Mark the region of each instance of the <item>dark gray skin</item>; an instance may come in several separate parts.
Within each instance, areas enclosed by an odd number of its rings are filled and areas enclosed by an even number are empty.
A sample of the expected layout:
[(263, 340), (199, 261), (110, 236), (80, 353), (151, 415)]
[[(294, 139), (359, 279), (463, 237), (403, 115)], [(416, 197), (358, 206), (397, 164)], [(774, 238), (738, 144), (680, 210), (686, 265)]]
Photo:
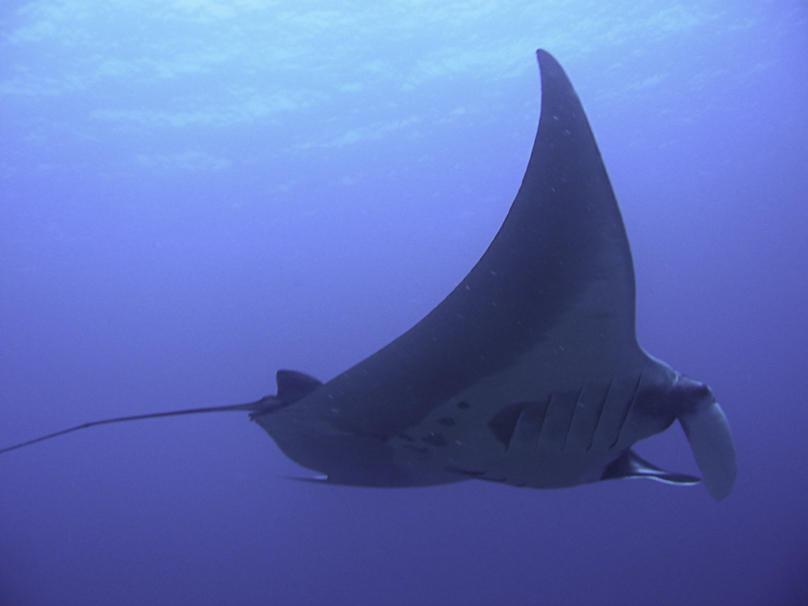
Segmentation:
[(373, 355), (322, 386), (309, 382), (307, 396), (252, 415), (292, 460), (325, 474), (327, 483), (385, 487), (441, 484), (477, 478), (539, 488), (563, 487), (622, 477), (646, 477), (671, 483), (692, 484), (699, 479), (658, 469), (629, 450), (634, 443), (665, 430), (678, 418), (682, 422), (713, 498), (722, 499), (728, 495), (735, 477), (735, 455), (727, 421), (708, 387), (677, 373), (642, 350), (635, 337), (635, 287), (631, 255), (622, 219), (593, 135), (577, 95), (559, 64), (546, 52), (538, 51), (542, 82), (542, 110), (536, 140), (520, 190), (503, 225), (488, 250), (459, 286), (415, 327)]
[(684, 486), (700, 479), (655, 468), (631, 450), (632, 444), (666, 430), (677, 418), (682, 424), (711, 496), (719, 501), (730, 493), (736, 474), (736, 456), (727, 420), (708, 387), (682, 375), (645, 353), (635, 340), (635, 276), (624, 226), (601, 156), (579, 100), (562, 68), (547, 52), (539, 51), (543, 106), (533, 151), (520, 189), (506, 219), (486, 253), (455, 290), (417, 325), (375, 354), (325, 384), (299, 372), (282, 370), (277, 373), (278, 393), (251, 403), (117, 418), (88, 423), (6, 448), (2, 453), (91, 426), (157, 417), (225, 411), (248, 411), (293, 461), (324, 474), (326, 483), (379, 487), (410, 487), (450, 483), (475, 478), (537, 488), (558, 488), (618, 478), (647, 478)]

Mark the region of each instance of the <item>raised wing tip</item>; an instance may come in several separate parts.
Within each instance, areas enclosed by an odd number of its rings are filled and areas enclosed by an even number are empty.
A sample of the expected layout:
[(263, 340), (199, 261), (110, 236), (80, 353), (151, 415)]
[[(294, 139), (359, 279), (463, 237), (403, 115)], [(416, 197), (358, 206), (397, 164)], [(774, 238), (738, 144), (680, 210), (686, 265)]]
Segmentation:
[(538, 49), (536, 52), (537, 59), (539, 63), (541, 71), (543, 72), (546, 70), (555, 68), (560, 70), (562, 69), (560, 65), (556, 59), (548, 52), (542, 49)]

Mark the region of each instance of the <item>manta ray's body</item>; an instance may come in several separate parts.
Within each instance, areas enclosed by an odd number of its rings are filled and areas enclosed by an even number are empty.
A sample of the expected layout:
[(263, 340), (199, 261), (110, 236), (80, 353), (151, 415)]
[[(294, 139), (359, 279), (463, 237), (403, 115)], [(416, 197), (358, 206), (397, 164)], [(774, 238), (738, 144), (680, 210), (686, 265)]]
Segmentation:
[(644, 476), (674, 483), (694, 483), (699, 479), (656, 469), (629, 450), (634, 443), (667, 429), (677, 417), (683, 424), (711, 494), (719, 500), (728, 494), (735, 477), (735, 455), (726, 419), (707, 386), (687, 378), (646, 354), (636, 342), (634, 273), (628, 243), (617, 203), (580, 101), (559, 64), (546, 52), (538, 51), (542, 80), (542, 106), (539, 128), (523, 182), (504, 224), (483, 257), (454, 291), (415, 327), (370, 357), (323, 385), (294, 373), (280, 374), (277, 406), (252, 415), (292, 460), (326, 475), (326, 482), (366, 486), (421, 486), (477, 478), (539, 488), (571, 486), (611, 478)]
[(646, 354), (636, 342), (634, 273), (627, 238), (614, 194), (580, 101), (559, 64), (546, 52), (538, 51), (542, 82), (542, 108), (538, 131), (524, 179), (507, 218), (486, 253), (454, 291), (417, 325), (375, 354), (325, 384), (292, 370), (278, 372), (278, 393), (253, 403), (93, 422), (5, 450), (97, 424), (157, 416), (226, 410), (247, 410), (291, 459), (322, 474), (325, 483), (383, 487), (425, 486), (476, 478), (538, 488), (565, 487), (614, 478), (645, 477), (678, 484), (695, 484), (699, 478), (664, 471), (644, 461), (630, 449), (635, 442), (666, 430), (677, 418), (685, 430), (711, 496), (720, 500), (730, 492), (736, 473), (735, 454), (727, 421), (709, 389)]

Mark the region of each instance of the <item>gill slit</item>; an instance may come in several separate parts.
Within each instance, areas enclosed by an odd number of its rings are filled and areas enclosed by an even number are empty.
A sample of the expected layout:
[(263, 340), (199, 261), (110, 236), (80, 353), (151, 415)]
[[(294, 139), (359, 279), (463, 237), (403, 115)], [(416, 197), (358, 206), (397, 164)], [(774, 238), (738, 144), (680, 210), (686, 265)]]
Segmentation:
[(581, 400), (581, 396), (583, 392), (586, 385), (586, 381), (585, 380), (580, 389), (576, 399), (575, 405), (565, 436), (565, 440), (561, 449), (562, 453), (566, 447), (571, 429), (574, 423), (576, 415), (578, 412), (578, 406)]
[(614, 382), (614, 375), (612, 375), (605, 394), (601, 403), (600, 409), (596, 421), (592, 434), (589, 445), (586, 450), (588, 453), (594, 445), (595, 438), (599, 424), (603, 415), (608, 399), (610, 393)]
[(610, 447), (610, 449), (615, 447), (619, 443), (622, 431), (627, 420), (637, 400), (644, 372), (644, 368), (641, 372), (635, 387), (634, 393), (630, 403), (625, 413), (617, 433), (615, 440)]

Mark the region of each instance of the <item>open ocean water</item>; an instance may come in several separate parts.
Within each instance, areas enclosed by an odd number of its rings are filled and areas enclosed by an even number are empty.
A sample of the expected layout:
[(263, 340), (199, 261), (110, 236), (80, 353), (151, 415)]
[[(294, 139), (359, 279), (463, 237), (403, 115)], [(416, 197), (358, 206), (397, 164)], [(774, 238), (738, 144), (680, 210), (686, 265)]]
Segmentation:
[[(286, 458), (264, 432), (241, 412), (176, 418), (94, 428), (0, 456), (0, 606), (299, 605), (795, 606), (808, 603), (808, 142), (808, 6), (804, 0), (493, 1), (121, 0), (4, 0), (0, 9), (0, 448), (87, 421), (110, 417), (250, 401), (275, 392), (274, 371), (290, 367), (327, 381), (403, 333), (440, 302), (475, 264), (497, 231), (521, 182), (538, 123), (540, 85), (534, 50), (544, 47), (561, 62), (584, 104), (623, 213), (636, 267), (638, 340), (647, 351), (710, 385), (730, 418), (740, 470), (733, 493), (718, 505), (703, 490), (643, 481), (604, 482), (570, 489), (541, 491), (475, 481), (423, 489), (369, 489), (323, 486), (287, 479), (312, 475)], [(640, 454), (667, 469), (698, 474), (679, 424), (638, 446)]]

